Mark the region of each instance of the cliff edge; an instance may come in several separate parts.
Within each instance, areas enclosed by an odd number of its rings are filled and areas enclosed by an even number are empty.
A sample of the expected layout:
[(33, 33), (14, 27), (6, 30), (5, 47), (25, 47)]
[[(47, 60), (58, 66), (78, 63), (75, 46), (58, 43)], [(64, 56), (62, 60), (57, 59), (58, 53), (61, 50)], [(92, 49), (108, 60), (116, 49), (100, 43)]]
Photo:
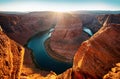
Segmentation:
[[(74, 63), (73, 68), (74, 72), (77, 73), (82, 74), (83, 78), (88, 79), (88, 78), (93, 79), (101, 79), (103, 75), (107, 73), (110, 69), (111, 68), (116, 64), (114, 63), (120, 62), (120, 34), (119, 36), (120, 32), (120, 15), (110, 15), (107, 19), (103, 25), (103, 27), (94, 35), (88, 40), (82, 43), (82, 44), (75, 55), (74, 59)], [(74, 75), (77, 76), (76, 74)]]
[[(116, 64), (120, 62), (120, 29), (120, 15), (110, 15), (104, 23), (102, 28), (88, 40), (82, 43), (82, 44), (76, 53), (74, 57), (73, 66), (73, 67), (67, 70), (63, 73), (59, 75), (57, 75), (53, 73), (44, 79), (103, 79), (101, 78), (108, 79), (119, 79), (119, 67), (115, 68), (113, 68)], [(112, 72), (108, 72), (111, 70), (111, 67), (112, 69)], [(105, 75), (106, 74), (108, 75)]]
[(12, 40), (7, 37), (5, 33), (2, 32), (2, 30), (0, 30), (0, 64), (1, 62), (0, 67), (0, 79), (19, 79), (20, 77), (21, 71), (23, 60), (24, 51), (23, 47), (16, 43)]

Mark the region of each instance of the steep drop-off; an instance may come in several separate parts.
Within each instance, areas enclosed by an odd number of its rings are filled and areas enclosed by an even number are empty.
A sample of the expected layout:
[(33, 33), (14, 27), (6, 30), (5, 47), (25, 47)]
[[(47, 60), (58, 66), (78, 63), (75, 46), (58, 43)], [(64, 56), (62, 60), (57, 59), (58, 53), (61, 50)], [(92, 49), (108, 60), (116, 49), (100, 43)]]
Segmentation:
[(120, 79), (120, 63), (116, 63), (116, 66), (113, 68), (110, 69), (112, 70), (108, 72), (103, 78), (104, 79)]
[(97, 14), (77, 14), (77, 15), (81, 20), (83, 24), (83, 28), (85, 26), (92, 30), (93, 33), (96, 33), (101, 27), (106, 19), (108, 15), (102, 14), (103, 15)]
[[(55, 25), (55, 30), (54, 30), (50, 39), (50, 47), (53, 51), (69, 60), (72, 61), (72, 59), (74, 55), (74, 54), (82, 41), (89, 38), (88, 35), (82, 32), (82, 24), (81, 20), (77, 17), (73, 15), (69, 14), (62, 14), (60, 15), (59, 15), (58, 19), (56, 27)], [(79, 40), (80, 39), (82, 40)]]
[(5, 32), (9, 37), (13, 39), (17, 42), (23, 45), (25, 45), (30, 37), (31, 37), (37, 33), (43, 31), (47, 30), (52, 27), (53, 27), (55, 23), (56, 16), (55, 16), (56, 14), (52, 12), (30, 12), (32, 13), (18, 14), (0, 14), (0, 24)]
[[(90, 36), (88, 33), (84, 32), (84, 27), (86, 27), (91, 30), (91, 31), (93, 34), (97, 32), (101, 27), (103, 24), (103, 23), (108, 15), (104, 15), (90, 14), (69, 14), (65, 13), (63, 14), (59, 14), (59, 15), (56, 26), (55, 25), (55, 29), (52, 35), (51, 34), (50, 42), (50, 46), (49, 46), (52, 51), (54, 52), (53, 55), (59, 54), (58, 55), (62, 56), (68, 60), (71, 61), (73, 60), (74, 55), (79, 47), (81, 43), (91, 37)], [(55, 58), (54, 55), (53, 57)], [(51, 52), (50, 54), (52, 54)]]
[[(111, 71), (114, 71), (110, 73), (107, 72), (113, 67), (117, 64), (116, 63), (120, 62), (120, 29), (120, 15), (110, 15), (105, 22), (102, 28), (88, 40), (82, 43), (82, 44), (76, 53), (74, 58), (73, 67), (67, 70), (63, 73), (59, 75), (57, 75), (53, 73), (47, 76), (45, 79), (102, 79), (105, 74), (108, 73), (104, 78), (108, 79), (111, 78), (115, 79), (119, 79), (119, 67), (115, 68)], [(119, 64), (116, 65), (119, 66)]]
[[(88, 40), (82, 43), (82, 44), (78, 50), (74, 58), (74, 63), (73, 68), (74, 72), (78, 74), (80, 75), (80, 73), (81, 73), (83, 77), (88, 78), (94, 79), (98, 79), (102, 78), (103, 75), (109, 71), (109, 69), (115, 65), (115, 63), (120, 62), (120, 34), (119, 36), (120, 32), (120, 15), (110, 15), (107, 19), (102, 28), (93, 36)], [(77, 76), (76, 74), (74, 75)]]
[(20, 78), (21, 70), (23, 62), (24, 48), (20, 45), (16, 43), (12, 40), (11, 40), (7, 37), (5, 33), (2, 32), (2, 29), (0, 32), (0, 79), (19, 79)]
[[(108, 71), (113, 67), (114, 67), (117, 62), (120, 62), (120, 15), (110, 15), (105, 22), (102, 28), (96, 33), (88, 40), (82, 43), (81, 45), (79, 44), (80, 47), (74, 56), (73, 67), (67, 70), (63, 73), (59, 75), (56, 75), (56, 74), (52, 72), (48, 75), (46, 77), (42, 77), (40, 74), (40, 73), (32, 75), (28, 77), (27, 76), (26, 74), (23, 73), (24, 76), (26, 76), (26, 77), (23, 77), (23, 79), (25, 78), (34, 79), (73, 79), (102, 79), (102, 78), (107, 72), (109, 75)], [(20, 77), (20, 70), (22, 65), (23, 55), (24, 49), (18, 44), (11, 40), (2, 32), (1, 33), (2, 29), (0, 32), (0, 58), (1, 62), (0, 69), (0, 78), (7, 79), (15, 79)], [(74, 25), (70, 25), (69, 23), (73, 23), (75, 22), (75, 27), (78, 23), (80, 26), (79, 28), (78, 26), (79, 32), (75, 32), (75, 36), (76, 35), (77, 35), (76, 33), (81, 34), (81, 29), (82, 25), (81, 20), (72, 16), (72, 17), (70, 16), (68, 20), (64, 19), (62, 19), (66, 21), (60, 21), (60, 23), (62, 23), (67, 26), (59, 28), (59, 30), (62, 28), (70, 30), (69, 32), (68, 30), (68, 33), (62, 31), (61, 30), (58, 36), (54, 35), (56, 36), (56, 39), (52, 38), (50, 39), (53, 40), (58, 40), (58, 37), (61, 38), (57, 43), (60, 41), (60, 42), (66, 44), (66, 41), (71, 43), (71, 40), (68, 39), (73, 39), (74, 36), (74, 32), (71, 31), (71, 28), (73, 31), (73, 27), (70, 27)], [(53, 32), (56, 32), (58, 27), (56, 25), (56, 31)], [(65, 40), (65, 43), (62, 41), (60, 40)], [(30, 63), (32, 62), (28, 62), (28, 66)], [(5, 28), (2, 30), (5, 31)], [(60, 33), (64, 34), (63, 36)], [(71, 36), (71, 32), (72, 34), (73, 36)], [(59, 43), (57, 46), (59, 47)], [(25, 61), (29, 60), (29, 58)], [(115, 78), (114, 76), (113, 74), (113, 78)], [(63, 18), (62, 16), (60, 19)], [(18, 37), (17, 39), (14, 40), (18, 40)], [(107, 78), (111, 78), (111, 75), (110, 77)], [(69, 48), (65, 48), (66, 49), (70, 48), (68, 47)], [(113, 71), (114, 73), (114, 68)], [(68, 14), (67, 17), (68, 18)], [(62, 38), (64, 37), (64, 39)], [(54, 45), (53, 43), (52, 45)], [(63, 48), (65, 47), (61, 47)], [(65, 35), (65, 38), (64, 36)]]

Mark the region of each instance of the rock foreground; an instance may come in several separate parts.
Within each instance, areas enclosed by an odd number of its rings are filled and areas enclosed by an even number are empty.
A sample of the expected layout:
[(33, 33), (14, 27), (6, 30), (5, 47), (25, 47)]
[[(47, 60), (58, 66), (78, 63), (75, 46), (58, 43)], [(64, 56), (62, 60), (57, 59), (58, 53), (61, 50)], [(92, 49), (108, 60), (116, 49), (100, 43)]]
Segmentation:
[(22, 46), (16, 43), (12, 40), (10, 40), (1, 30), (0, 32), (0, 79), (19, 79), (20, 78), (21, 70), (23, 63), (24, 49)]
[(102, 78), (103, 75), (109, 71), (109, 69), (115, 65), (115, 63), (120, 62), (120, 34), (119, 36), (120, 32), (120, 15), (112, 15), (108, 17), (103, 26), (99, 31), (88, 40), (82, 43), (82, 44), (78, 50), (74, 58), (74, 63), (73, 67), (74, 71), (78, 73), (82, 73), (86, 75), (89, 79), (89, 75), (91, 79), (98, 79)]
[(112, 70), (108, 72), (103, 78), (104, 79), (120, 79), (120, 63), (117, 63), (115, 67), (110, 69)]

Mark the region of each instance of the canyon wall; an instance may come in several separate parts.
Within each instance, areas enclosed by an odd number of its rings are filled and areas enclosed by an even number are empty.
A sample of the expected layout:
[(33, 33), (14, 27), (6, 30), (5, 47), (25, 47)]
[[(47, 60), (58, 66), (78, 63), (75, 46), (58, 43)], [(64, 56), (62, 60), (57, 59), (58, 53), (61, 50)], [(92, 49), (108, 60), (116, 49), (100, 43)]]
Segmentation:
[[(61, 15), (59, 19), (60, 20), (57, 24), (50, 40), (54, 41), (55, 42), (50, 42), (51, 46), (51, 49), (55, 51), (60, 55), (64, 54), (66, 57), (68, 54), (68, 59), (72, 60), (73, 55), (74, 56), (73, 67), (67, 70), (63, 73), (59, 75), (56, 75), (56, 74), (52, 72), (45, 77), (41, 76), (40, 73), (36, 74), (34, 74), (38, 76), (36, 77), (32, 77), (35, 75), (33, 75), (29, 76), (29, 79), (37, 79), (35, 78), (44, 79), (102, 79), (102, 77), (106, 74), (108, 75), (104, 77), (105, 79), (109, 78), (116, 79), (114, 78), (119, 79), (119, 76), (117, 78), (113, 75), (117, 72), (117, 76), (120, 73), (116, 70), (115, 71), (116, 68), (111, 71), (113, 77), (111, 77), (110, 73), (108, 73), (109, 70), (116, 65), (116, 63), (120, 62), (120, 16), (119, 14), (117, 15), (111, 15), (106, 19), (107, 18), (105, 17), (109, 15), (98, 17), (97, 18), (101, 25), (103, 24), (103, 27), (89, 39), (88, 38), (90, 37), (86, 34), (81, 34), (84, 33), (82, 30), (84, 24), (81, 19), (72, 15)], [(0, 78), (5, 79), (19, 79), (21, 71), (23, 60), (24, 49), (18, 44), (8, 38), (2, 31), (6, 32), (9, 36), (21, 44), (25, 44), (29, 37), (36, 33), (34, 32), (30, 32), (26, 30), (29, 28), (25, 27), (25, 26), (29, 25), (26, 20), (24, 27), (26, 32), (22, 33), (23, 30), (16, 32), (22, 28), (18, 28), (16, 24), (20, 24), (16, 22), (10, 22), (13, 17), (9, 21), (5, 19), (4, 21), (0, 20), (3, 30), (1, 28), (0, 33), (0, 63), (1, 61), (0, 70)], [(27, 62), (28, 65), (31, 64), (32, 59), (29, 63), (27, 57), (25, 63)], [(64, 50), (68, 50), (72, 53), (63, 53), (67, 51)], [(81, 39), (87, 40), (88, 41), (86, 41), (82, 43)], [(32, 17), (30, 22), (29, 21), (30, 17), (29, 20), (27, 17), (29, 23), (31, 23), (32, 21)], [(10, 24), (10, 27), (5, 27), (6, 26)], [(11, 25), (13, 23), (14, 27), (14, 29), (12, 25), (12, 28)], [(117, 65), (117, 69), (119, 68), (119, 65)], [(38, 14), (36, 13), (35, 12), (34, 16)], [(102, 23), (102, 20), (106, 20), (105, 22), (103, 21)], [(26, 76), (28, 76), (26, 74), (22, 74)], [(33, 16), (31, 14), (28, 16)], [(73, 52), (76, 50), (78, 52)], [(23, 24), (24, 26), (24, 21), (23, 20)], [(28, 37), (24, 36), (29, 35)], [(85, 36), (84, 38), (81, 36)], [(29, 34), (25, 33), (28, 32)], [(78, 49), (76, 47), (77, 45)], [(22, 24), (22, 19), (21, 22)], [(58, 46), (57, 48), (55, 47)]]
[[(120, 15), (110, 15), (104, 23), (102, 28), (96, 33), (88, 40), (82, 43), (82, 44), (76, 53), (74, 57), (73, 66), (73, 67), (67, 70), (61, 74), (59, 75), (57, 75), (53, 73), (47, 76), (45, 79), (103, 79), (101, 78), (108, 79), (118, 79), (120, 78), (119, 76), (119, 63), (117, 62), (120, 62)], [(112, 68), (112, 71), (113, 72), (109, 72), (111, 69)], [(112, 67), (115, 67), (113, 69)], [(115, 66), (116, 65), (116, 67), (113, 66)]]
[(16, 14), (0, 14), (0, 24), (2, 27), (4, 31), (10, 38), (15, 40), (17, 42), (23, 45), (25, 45), (27, 43), (28, 39), (32, 38), (31, 37), (39, 32), (44, 31), (49, 29), (55, 25), (56, 15), (55, 13), (51, 12), (30, 12), (32, 13)]
[(87, 27), (92, 30), (93, 34), (97, 32), (101, 27), (106, 19), (108, 15), (104, 14), (77, 14), (77, 15), (81, 20), (83, 24), (84, 27)]
[(22, 65), (23, 63), (24, 49), (22, 46), (16, 43), (12, 40), (7, 37), (5, 33), (2, 32), (2, 29), (0, 32), (0, 79), (19, 79), (20, 77)]
[(116, 66), (110, 69), (112, 70), (108, 72), (103, 78), (104, 79), (120, 79), (120, 63), (116, 63)]
[[(55, 29), (52, 34), (50, 40), (50, 46), (52, 50), (56, 52), (56, 53), (65, 57), (69, 60), (71, 59), (71, 61), (74, 55), (76, 49), (77, 51), (77, 49), (79, 45), (82, 41), (81, 42), (82, 38), (81, 40), (77, 40), (83, 37), (85, 36), (81, 36), (82, 30), (82, 23), (79, 18), (76, 17), (69, 14), (61, 14), (58, 19), (57, 24), (55, 27)], [(85, 40), (85, 38), (82, 39)], [(86, 38), (88, 38), (87, 36)]]
[(87, 33), (83, 31), (84, 27), (86, 27), (91, 30), (93, 34), (97, 32), (101, 27), (103, 24), (103, 23), (108, 15), (104, 15), (90, 14), (68, 14), (70, 13), (66, 14), (65, 13), (57, 15), (59, 16), (57, 22), (56, 27), (55, 25), (55, 29), (52, 34), (50, 40), (50, 48), (53, 52), (66, 58), (67, 60), (72, 61), (74, 56), (74, 55), (79, 47), (81, 43), (91, 37), (90, 36), (88, 33)]
[(102, 28), (88, 40), (82, 43), (82, 44), (78, 50), (74, 58), (74, 60), (73, 71), (78, 74), (78, 73), (83, 75), (84, 78), (84, 75), (86, 79), (88, 78), (93, 79), (101, 79), (103, 75), (107, 73), (111, 67), (112, 67), (116, 64), (114, 63), (120, 62), (120, 34), (119, 36), (120, 32), (120, 15), (110, 15), (107, 19)]

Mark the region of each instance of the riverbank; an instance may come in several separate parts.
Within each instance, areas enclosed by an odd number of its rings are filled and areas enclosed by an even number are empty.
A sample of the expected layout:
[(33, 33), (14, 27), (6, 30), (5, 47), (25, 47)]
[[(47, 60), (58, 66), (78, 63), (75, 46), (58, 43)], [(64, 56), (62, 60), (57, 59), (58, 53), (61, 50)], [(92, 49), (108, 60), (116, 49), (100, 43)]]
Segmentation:
[(34, 58), (31, 50), (27, 48), (25, 48), (24, 60), (23, 65), (21, 72), (21, 76), (28, 76), (32, 75), (33, 77), (34, 73), (38, 74), (42, 74), (40, 75), (45, 76), (50, 73), (50, 72), (43, 69), (39, 67), (38, 66), (34, 61)]
[[(33, 53), (34, 51), (33, 55), (33, 59), (37, 65), (40, 65), (38, 66), (44, 70), (53, 71), (57, 73), (58, 74), (62, 73), (63, 72), (67, 69), (71, 67), (72, 66), (72, 62), (70, 63), (69, 61), (65, 61), (68, 60), (64, 58), (59, 55), (56, 55), (57, 59), (52, 58), (53, 54), (51, 57), (47, 52), (47, 49), (45, 47), (45, 42), (49, 37), (50, 39), (52, 29), (49, 30), (49, 31), (39, 36), (40, 35), (38, 35), (33, 38), (31, 38), (31, 41), (30, 39), (27, 45), (28, 48), (32, 50)], [(62, 60), (61, 62), (60, 59), (64, 59), (64, 61)]]
[[(36, 36), (41, 36), (47, 32), (48, 30), (44, 31), (41, 31), (38, 33), (32, 36), (31, 37), (24, 46), (25, 49), (24, 60), (22, 69), (21, 74), (22, 77), (27, 77), (31, 76), (34, 77), (34, 75), (38, 74), (40, 75), (41, 73), (41, 76), (45, 76), (51, 72), (46, 70), (45, 70), (41, 68), (40, 67), (35, 61), (34, 54), (33, 56), (33, 51), (29, 48), (27, 46), (28, 42), (33, 38)], [(36, 74), (34, 74), (34, 73), (35, 73)]]
[(59, 61), (67, 63), (72, 63), (72, 61), (68, 59), (63, 56), (60, 55), (56, 52), (51, 49), (50, 44), (50, 38), (49, 38), (45, 41), (44, 45), (45, 43), (45, 47), (48, 54), (49, 55), (53, 58)]
[(24, 45), (24, 47), (28, 48), (27, 45), (30, 40), (37, 36), (41, 36), (49, 31), (49, 29), (48, 29), (44, 31), (41, 31), (32, 36), (31, 35), (31, 39), (30, 37)]

